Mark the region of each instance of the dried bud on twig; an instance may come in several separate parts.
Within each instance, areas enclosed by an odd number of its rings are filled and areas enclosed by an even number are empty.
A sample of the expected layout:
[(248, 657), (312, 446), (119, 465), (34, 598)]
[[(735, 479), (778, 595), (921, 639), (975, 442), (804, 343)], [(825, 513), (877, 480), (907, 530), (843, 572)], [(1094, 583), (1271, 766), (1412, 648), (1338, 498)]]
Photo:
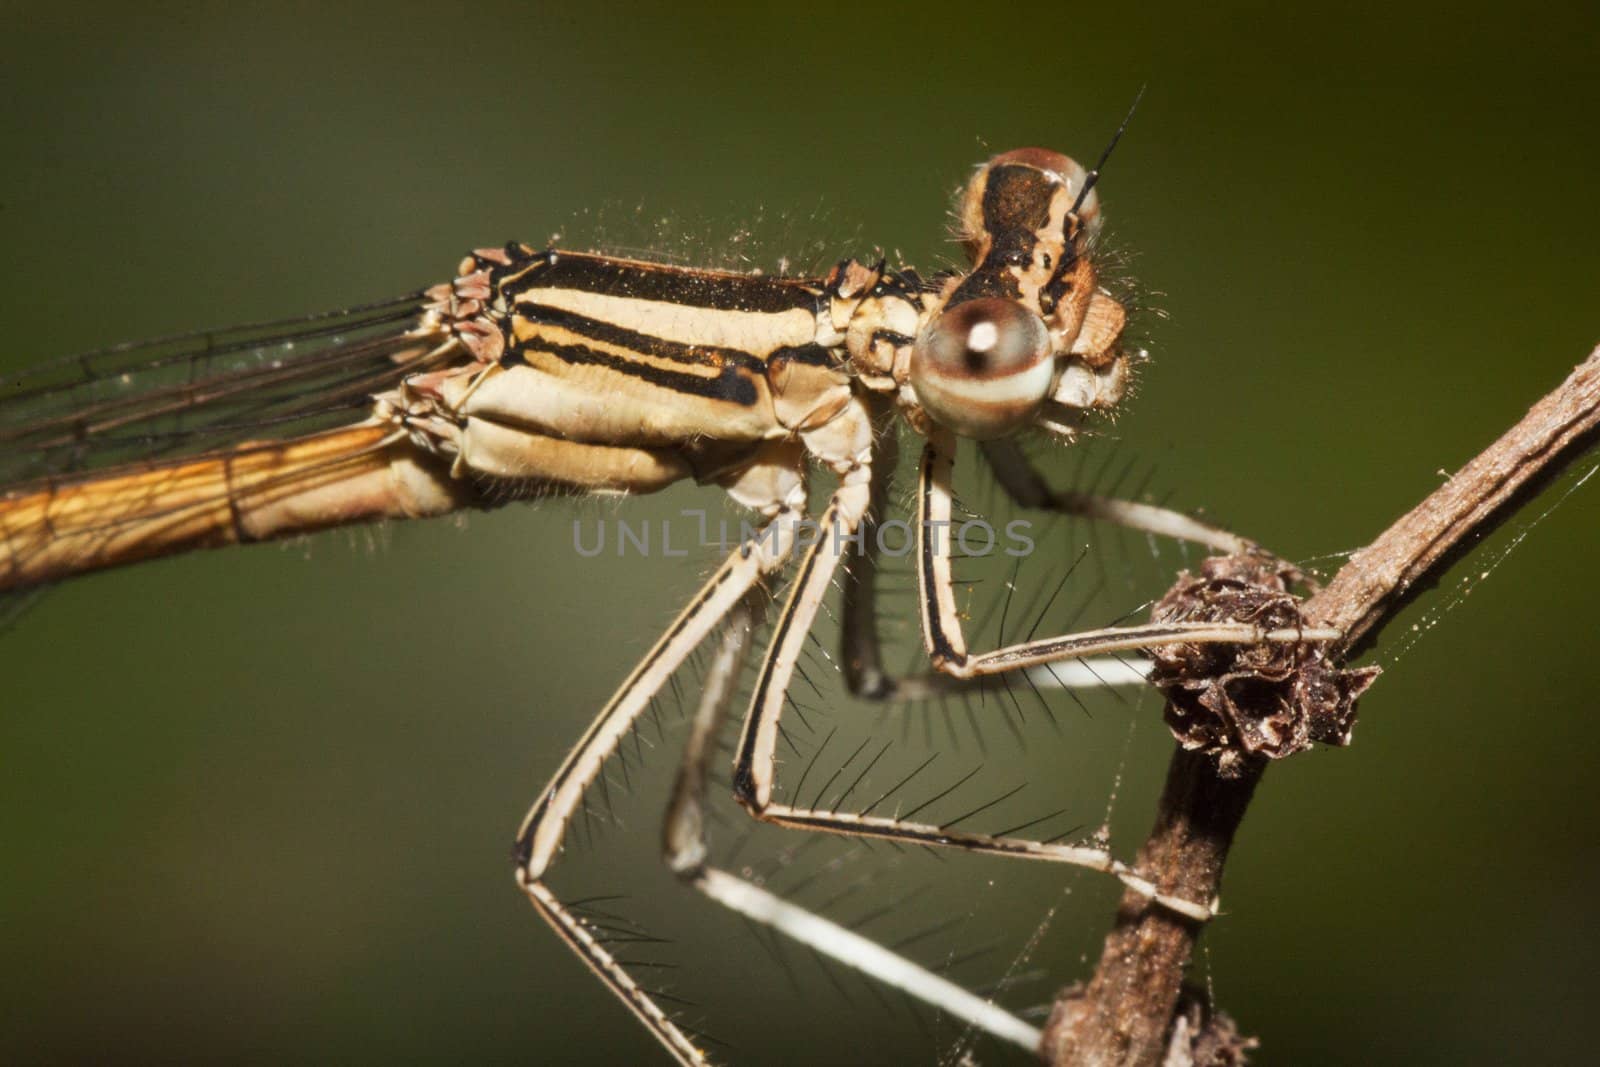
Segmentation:
[[(1213, 754), (1220, 776), (1237, 776), (1246, 760), (1254, 758), (1281, 759), (1318, 743), (1348, 745), (1359, 698), (1380, 673), (1377, 667), (1343, 670), (1329, 663), (1321, 644), (1229, 645), (1196, 642), (1155, 649), (1152, 681), (1167, 695), (1166, 722), (1183, 748)], [(1186, 572), (1152, 611), (1153, 622), (1244, 622), (1265, 630), (1292, 629), (1306, 625), (1298, 598), (1290, 590), (1306, 580), (1296, 568), (1266, 553), (1257, 551), (1205, 559), (1197, 576)]]

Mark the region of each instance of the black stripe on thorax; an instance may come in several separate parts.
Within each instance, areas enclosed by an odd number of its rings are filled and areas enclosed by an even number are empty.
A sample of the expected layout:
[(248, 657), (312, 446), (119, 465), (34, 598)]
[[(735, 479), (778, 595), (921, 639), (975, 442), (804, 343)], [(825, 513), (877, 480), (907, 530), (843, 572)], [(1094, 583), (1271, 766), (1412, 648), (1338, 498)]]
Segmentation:
[(751, 376), (764, 377), (764, 365), (740, 352), (745, 359), (703, 364), (718, 367), (716, 375), (698, 374), (666, 368), (614, 353), (579, 344), (558, 344), (534, 340), (509, 347), (502, 359), (502, 365), (527, 364), (526, 352), (530, 350), (549, 355), (572, 366), (598, 366), (672, 392), (729, 402), (745, 407), (754, 406), (760, 397)]
[[(552, 306), (528, 302), (515, 305), (515, 317), (540, 325), (550, 325), (601, 343), (619, 347), (664, 361), (701, 366), (722, 367), (732, 363), (743, 366), (755, 373), (764, 373), (767, 361), (785, 360), (812, 365), (829, 365), (838, 362), (830, 349), (816, 343), (778, 346), (764, 356), (727, 346), (691, 344), (670, 340)], [(516, 348), (531, 345), (545, 347), (533, 341), (518, 342), (508, 335), (508, 356), (513, 355)]]
[(719, 367), (733, 362), (743, 365), (758, 373), (764, 372), (764, 361), (751, 353), (733, 347), (683, 343), (640, 332), (608, 321), (596, 319), (560, 308), (530, 302), (515, 304), (514, 317), (539, 325), (550, 325), (592, 340), (670, 362)]
[(550, 250), (515, 256), (512, 266), (499, 269), (496, 284), (509, 302), (526, 290), (539, 287), (569, 288), (599, 294), (671, 303), (683, 306), (717, 310), (772, 313), (800, 308), (815, 313), (822, 297), (813, 282), (694, 269), (587, 254)]

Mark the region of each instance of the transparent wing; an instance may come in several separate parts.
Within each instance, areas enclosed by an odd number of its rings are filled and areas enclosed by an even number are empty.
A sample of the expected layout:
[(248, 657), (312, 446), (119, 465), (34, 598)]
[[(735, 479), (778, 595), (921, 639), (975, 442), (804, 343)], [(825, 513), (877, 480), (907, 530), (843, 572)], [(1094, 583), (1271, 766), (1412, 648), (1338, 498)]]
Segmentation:
[(238, 444), (294, 436), (358, 420), (371, 395), (393, 386), (403, 375), (418, 370), (441, 338), (418, 329), (425, 297), (420, 291), (384, 301), (292, 319), (181, 334), (120, 345), (48, 362), (0, 380), (0, 494), (46, 479), (57, 481), (148, 461), (169, 461)]

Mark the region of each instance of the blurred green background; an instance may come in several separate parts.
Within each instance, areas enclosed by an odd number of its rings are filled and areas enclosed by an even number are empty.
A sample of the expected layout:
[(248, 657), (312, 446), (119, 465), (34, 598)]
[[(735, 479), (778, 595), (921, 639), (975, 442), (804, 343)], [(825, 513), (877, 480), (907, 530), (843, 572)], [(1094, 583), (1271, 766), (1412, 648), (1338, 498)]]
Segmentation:
[[(948, 195), (988, 153), (1037, 143), (1092, 160), (1142, 83), (1146, 101), (1101, 185), (1114, 250), (1164, 319), (1143, 317), (1154, 361), (1116, 435), (1194, 506), (1298, 560), (1356, 548), (1498, 433), (1600, 341), (1599, 20), (1594, 5), (1345, 5), (1318, 17), (1244, 4), (1196, 16), (1180, 5), (790, 7), (777, 14), (482, 3), (471, 6), (6, 6), (0, 126), (5, 334), (0, 369), (136, 336), (339, 306), (446, 278), (463, 249), (512, 238), (639, 246), (772, 268), (787, 248), (800, 266), (882, 248), (922, 267), (945, 264)], [(56, 589), (0, 641), (1, 1058), (11, 1063), (80, 1060), (663, 1062), (643, 1033), (535, 919), (512, 885), (506, 851), (520, 814), (584, 723), (695, 582), (701, 562), (578, 560), (571, 553), (571, 516), (655, 515), (717, 499), (688, 489), (620, 511), (552, 505), (143, 566)], [(1587, 1049), (1600, 978), (1595, 724), (1598, 486), (1582, 487), (1465, 598), (1455, 575), (1417, 606), (1371, 658), (1391, 668), (1364, 702), (1353, 749), (1300, 758), (1270, 772), (1245, 826), (1196, 975), (1277, 1063), (1573, 1063)], [(802, 958), (783, 974), (744, 927), (681, 890), (653, 864), (656, 804), (672, 765), (663, 748), (574, 885), (627, 895), (673, 929), (676, 982), (696, 987), (691, 1022), (732, 1043), (731, 1062), (935, 1062), (960, 1034)], [(860, 863), (904, 866), (1004, 944), (991, 979), (1051, 920), (1027, 958), (1022, 1006), (1085, 974), (1116, 892), (1086, 876), (875, 850)], [(957, 757), (1048, 779), (1064, 759), (1103, 766), (1091, 822), (1119, 780), (1113, 840), (1125, 856), (1138, 845), (1168, 746), (1150, 699), (1051, 731), (1037, 722)], [(1489, 570), (1513, 529), (1460, 570)], [(980, 1045), (982, 1062), (1015, 1062), (1009, 1051)], [(787, 839), (758, 835), (746, 857)]]

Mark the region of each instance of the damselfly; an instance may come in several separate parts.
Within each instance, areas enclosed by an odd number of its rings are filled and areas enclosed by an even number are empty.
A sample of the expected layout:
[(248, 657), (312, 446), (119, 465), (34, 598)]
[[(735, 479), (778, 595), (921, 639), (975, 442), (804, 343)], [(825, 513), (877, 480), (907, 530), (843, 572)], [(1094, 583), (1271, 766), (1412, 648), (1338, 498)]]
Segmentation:
[[(1052, 490), (1012, 439), (1038, 428), (1064, 444), (1124, 398), (1134, 355), (1124, 348), (1125, 308), (1100, 284), (1092, 251), (1100, 219), (1097, 174), (1054, 152), (1027, 148), (993, 157), (970, 180), (957, 208), (970, 270), (931, 275), (848, 259), (816, 278), (736, 274), (516, 244), (469, 254), (452, 281), (389, 301), (316, 316), (114, 347), (41, 367), (7, 381), (0, 405), (0, 590), (23, 591), (89, 571), (192, 549), (262, 541), (344, 524), (439, 515), (551, 492), (634, 495), (690, 479), (720, 486), (757, 521), (607, 703), (538, 798), (516, 838), (516, 881), (538, 912), (680, 1063), (704, 1063), (704, 1053), (613, 955), (584, 914), (560, 900), (545, 882), (570, 823), (608, 758), (680, 663), (720, 631), (666, 821), (665, 860), (682, 879), (729, 908), (1015, 1043), (1034, 1045), (1034, 1027), (865, 938), (710, 864), (700, 828), (710, 752), (773, 586), (789, 574), (736, 749), (733, 792), (754, 818), (782, 826), (1063, 863), (1111, 873), (1161, 906), (1203, 922), (1212, 903), (1168, 896), (1099, 846), (974, 833), (874, 811), (784, 803), (774, 797), (780, 722), (799, 651), (846, 553), (856, 555), (843, 602), (844, 672), (852, 692), (882, 702), (984, 685), (985, 678), (1178, 641), (1248, 643), (1332, 639), (1334, 632), (1205, 623), (1154, 623), (1027, 640), (987, 652), (968, 651), (952, 577), (952, 470), (958, 439), (974, 440), (1002, 486), (1022, 505), (1087, 515), (1228, 552), (1247, 547), (1239, 538), (1174, 512), (1139, 503)], [(886, 482), (900, 425), (923, 439), (915, 496), (917, 614), (932, 671), (900, 678), (883, 669), (874, 625), (873, 540), (861, 534), (888, 506)], [(808, 480), (819, 471), (834, 482), (826, 507), (806, 525)]]

